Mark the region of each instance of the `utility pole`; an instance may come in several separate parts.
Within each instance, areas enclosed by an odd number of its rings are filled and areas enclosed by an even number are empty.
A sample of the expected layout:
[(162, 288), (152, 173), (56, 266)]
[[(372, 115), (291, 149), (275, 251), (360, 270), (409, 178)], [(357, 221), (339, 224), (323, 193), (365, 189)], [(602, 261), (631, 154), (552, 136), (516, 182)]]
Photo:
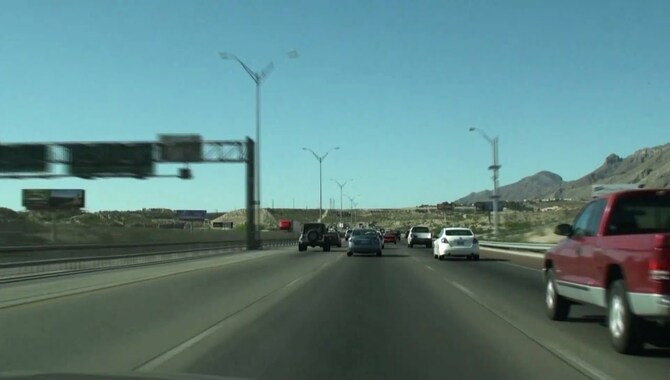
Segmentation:
[(339, 186), (340, 190), (340, 216), (339, 214), (340, 223), (343, 223), (343, 189), (346, 184), (352, 181), (353, 181), (353, 179), (349, 179), (343, 182), (342, 183), (336, 180), (332, 179), (330, 180), (334, 182)]
[(476, 131), (486, 139), (492, 145), (493, 164), (489, 168), (493, 173), (493, 193), (491, 197), (492, 201), (493, 215), (494, 235), (498, 237), (499, 229), (499, 216), (498, 218), (499, 198), (500, 198), (498, 189), (499, 187), (499, 170), (501, 167), (498, 160), (498, 137), (491, 138), (481, 130), (472, 126), (468, 131)]
[(312, 153), (319, 163), (319, 216), (318, 220), (320, 223), (323, 214), (322, 201), (322, 164), (325, 159), (331, 151), (340, 149), (340, 147), (334, 147), (330, 149), (323, 155), (319, 155), (310, 148), (303, 147), (302, 150), (308, 151)]

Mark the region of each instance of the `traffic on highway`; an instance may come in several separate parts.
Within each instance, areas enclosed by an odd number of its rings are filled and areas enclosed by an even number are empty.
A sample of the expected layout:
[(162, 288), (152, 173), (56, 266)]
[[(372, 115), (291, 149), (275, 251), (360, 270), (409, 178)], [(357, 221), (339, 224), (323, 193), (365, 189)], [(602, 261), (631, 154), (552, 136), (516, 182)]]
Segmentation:
[(222, 0), (178, 1), (2, 0), (0, 10), (0, 379), (51, 380), (223, 380), (514, 379), (670, 380), (670, 141), (669, 1), (572, 1)]

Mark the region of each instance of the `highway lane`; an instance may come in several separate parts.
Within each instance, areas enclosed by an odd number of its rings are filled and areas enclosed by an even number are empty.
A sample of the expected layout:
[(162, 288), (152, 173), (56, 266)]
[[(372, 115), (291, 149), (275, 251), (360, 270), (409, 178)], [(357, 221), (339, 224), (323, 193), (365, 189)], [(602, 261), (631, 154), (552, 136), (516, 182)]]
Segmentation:
[(542, 313), (543, 291), (540, 271), (520, 267), (497, 254), (484, 255), (480, 262), (434, 260), (429, 249), (388, 245), (383, 257), (346, 257), (342, 248), (326, 254), (316, 249), (298, 254), (297, 248), (283, 250), (264, 258), (203, 269), (67, 297), (0, 309), (0, 370), (124, 371), (129, 370), (199, 373), (241, 377), (294, 379), (313, 378), (561, 378), (667, 378), (670, 368), (669, 351), (655, 348), (647, 357), (629, 357), (616, 354), (610, 349), (599, 308), (576, 307), (573, 321), (564, 323), (549, 322)]

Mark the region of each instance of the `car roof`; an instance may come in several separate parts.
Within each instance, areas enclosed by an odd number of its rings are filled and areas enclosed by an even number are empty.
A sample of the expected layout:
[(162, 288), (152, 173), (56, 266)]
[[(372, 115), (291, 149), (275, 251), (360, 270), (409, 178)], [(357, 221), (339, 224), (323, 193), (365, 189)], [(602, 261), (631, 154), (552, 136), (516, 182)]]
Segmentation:
[(460, 230), (464, 229), (467, 230), (471, 230), (470, 228), (466, 227), (446, 227), (442, 229), (447, 230)]

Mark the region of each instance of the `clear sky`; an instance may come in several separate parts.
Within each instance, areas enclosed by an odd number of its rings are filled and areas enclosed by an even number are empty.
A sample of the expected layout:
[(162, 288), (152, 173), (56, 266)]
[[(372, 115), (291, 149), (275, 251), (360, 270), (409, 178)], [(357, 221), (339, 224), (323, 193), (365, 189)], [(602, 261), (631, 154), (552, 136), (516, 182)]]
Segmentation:
[[(241, 139), (254, 134), (254, 83), (236, 62), (220, 60), (218, 51), (233, 52), (257, 71), (273, 60), (276, 67), (262, 87), (262, 200), (265, 207), (318, 207), (318, 162), (302, 146), (321, 152), (340, 145), (324, 162), (324, 207), (334, 197), (339, 205), (339, 188), (328, 179), (353, 179), (344, 192), (358, 197), (359, 207), (400, 207), (454, 200), (473, 191), (490, 188), (490, 146), (481, 136), (467, 131), (472, 125), (500, 138), (501, 185), (546, 169), (570, 181), (598, 167), (610, 152), (625, 156), (638, 149), (670, 141), (670, 1), (465, 1), (312, 0), (278, 1), (141, 1), (63, 0), (57, 1), (1, 0), (0, 5), (0, 142), (14, 142), (154, 140), (159, 133), (198, 133), (207, 139)], [(80, 179), (0, 181), (0, 205), (20, 210), (20, 188), (86, 188), (88, 209), (138, 209), (144, 207), (221, 210), (241, 208), (244, 204), (244, 166), (229, 164), (194, 165), (194, 180), (156, 179), (146, 181), (118, 179), (88, 181)], [(298, 49), (300, 59), (285, 59), (285, 51)]]

